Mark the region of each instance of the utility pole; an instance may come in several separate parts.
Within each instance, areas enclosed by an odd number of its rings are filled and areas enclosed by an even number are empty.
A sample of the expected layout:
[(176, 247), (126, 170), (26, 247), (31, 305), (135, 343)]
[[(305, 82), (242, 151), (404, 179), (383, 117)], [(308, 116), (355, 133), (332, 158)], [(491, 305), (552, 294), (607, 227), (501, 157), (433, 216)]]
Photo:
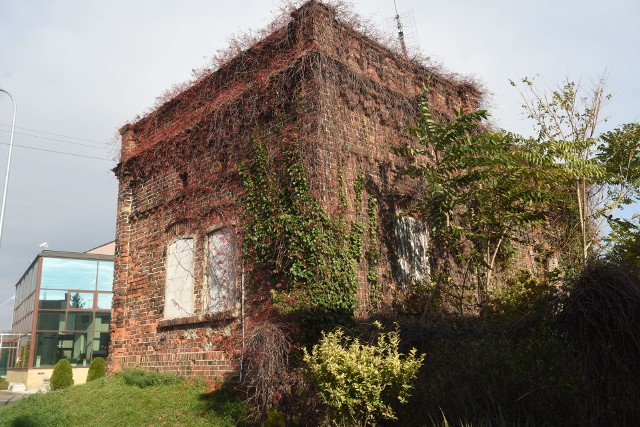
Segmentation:
[(7, 164), (2, 201), (0, 216), (0, 248), (2, 241), (2, 235), (4, 219), (6, 204), (6, 200), (9, 180), (12, 155), (13, 141), (14, 137), (16, 114), (16, 103), (14, 99), (10, 93), (5, 90), (0, 88), (0, 92), (2, 92), (9, 96), (12, 102), (13, 106), (13, 116), (12, 123), (8, 156)]

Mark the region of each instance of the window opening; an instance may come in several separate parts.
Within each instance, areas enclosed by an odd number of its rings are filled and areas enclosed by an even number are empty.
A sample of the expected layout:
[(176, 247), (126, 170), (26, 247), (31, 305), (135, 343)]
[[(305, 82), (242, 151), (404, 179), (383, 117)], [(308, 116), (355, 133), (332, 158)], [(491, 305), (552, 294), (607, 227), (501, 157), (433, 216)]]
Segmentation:
[(235, 295), (236, 274), (235, 263), (235, 248), (232, 230), (226, 228), (222, 228), (208, 234), (207, 249), (208, 247), (206, 272), (208, 291), (208, 300), (207, 311), (210, 313), (217, 313), (234, 309)]
[(166, 287), (164, 311), (164, 319), (170, 319), (179, 317), (190, 316), (193, 312), (193, 286), (194, 238), (183, 238), (176, 240), (169, 245), (167, 253), (166, 282)]

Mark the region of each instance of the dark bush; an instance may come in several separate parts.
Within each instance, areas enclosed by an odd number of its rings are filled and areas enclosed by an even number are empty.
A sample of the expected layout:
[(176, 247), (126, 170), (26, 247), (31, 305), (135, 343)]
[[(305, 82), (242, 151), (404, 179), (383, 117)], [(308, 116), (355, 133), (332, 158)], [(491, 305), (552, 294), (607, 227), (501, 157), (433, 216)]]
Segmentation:
[(570, 288), (562, 314), (562, 319), (566, 330), (566, 334), (573, 342), (582, 364), (584, 382), (582, 411), (582, 424), (599, 425), (637, 425), (640, 415), (640, 281), (637, 267), (620, 262), (613, 262), (609, 260), (595, 260), (588, 265)]
[(87, 378), (87, 382), (93, 381), (93, 380), (104, 377), (106, 374), (106, 364), (105, 360), (101, 357), (95, 357), (91, 362), (88, 372)]
[(609, 260), (593, 260), (578, 277), (557, 290), (523, 276), (491, 301), (485, 315), (477, 318), (451, 317), (432, 318), (428, 324), (408, 320), (402, 324), (404, 348), (415, 347), (427, 354), (427, 362), (419, 374), (410, 403), (399, 414), (399, 425), (442, 425), (446, 420), (452, 425), (534, 425), (538, 426), (601, 425), (637, 425), (640, 418), (640, 278), (636, 267)]
[(398, 412), (398, 426), (443, 425), (446, 419), (451, 425), (532, 425), (545, 426), (572, 425), (576, 402), (577, 364), (567, 340), (560, 335), (552, 323), (540, 317), (516, 317), (508, 319), (461, 318), (434, 319), (429, 326), (410, 320), (401, 323), (403, 352), (413, 347), (427, 354), (423, 368), (419, 371), (409, 403)]
[(52, 390), (56, 390), (65, 388), (70, 386), (74, 384), (73, 374), (72, 369), (70, 362), (66, 359), (60, 359), (55, 366), (52, 374), (50, 380), (50, 385)]

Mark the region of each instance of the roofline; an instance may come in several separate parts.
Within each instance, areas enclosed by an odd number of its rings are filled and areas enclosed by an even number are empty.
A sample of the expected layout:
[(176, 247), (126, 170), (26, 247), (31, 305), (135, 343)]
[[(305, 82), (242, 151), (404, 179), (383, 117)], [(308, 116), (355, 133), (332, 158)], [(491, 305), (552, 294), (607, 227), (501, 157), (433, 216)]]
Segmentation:
[(53, 251), (51, 250), (43, 250), (37, 257), (50, 258), (80, 259), (94, 260), (113, 261), (114, 257), (113, 255), (93, 254), (82, 252)]
[(108, 245), (116, 242), (115, 238), (114, 240), (104, 243), (93, 248), (89, 249), (83, 253), (87, 253), (91, 251)]
[(26, 269), (15, 284), (14, 287), (16, 287), (34, 265), (38, 262), (39, 258), (53, 258), (72, 259), (85, 260), (108, 261), (114, 261), (114, 255), (91, 254), (79, 252), (58, 251), (42, 250), (35, 258)]

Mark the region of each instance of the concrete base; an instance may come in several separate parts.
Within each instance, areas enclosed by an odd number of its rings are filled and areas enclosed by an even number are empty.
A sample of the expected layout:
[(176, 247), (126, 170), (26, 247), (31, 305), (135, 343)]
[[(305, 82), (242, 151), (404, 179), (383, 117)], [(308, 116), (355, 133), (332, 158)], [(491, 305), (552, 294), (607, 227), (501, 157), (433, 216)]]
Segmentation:
[[(49, 387), (49, 381), (53, 372), (53, 368), (35, 368), (31, 369), (8, 369), (6, 379), (9, 383), (18, 384), (24, 384), (27, 391), (47, 391)], [(88, 367), (73, 367), (72, 369), (74, 381), (74, 384), (85, 384), (88, 372)]]
[(8, 391), (16, 393), (21, 392), (26, 392), (26, 385), (22, 383), (10, 383), (8, 389)]

